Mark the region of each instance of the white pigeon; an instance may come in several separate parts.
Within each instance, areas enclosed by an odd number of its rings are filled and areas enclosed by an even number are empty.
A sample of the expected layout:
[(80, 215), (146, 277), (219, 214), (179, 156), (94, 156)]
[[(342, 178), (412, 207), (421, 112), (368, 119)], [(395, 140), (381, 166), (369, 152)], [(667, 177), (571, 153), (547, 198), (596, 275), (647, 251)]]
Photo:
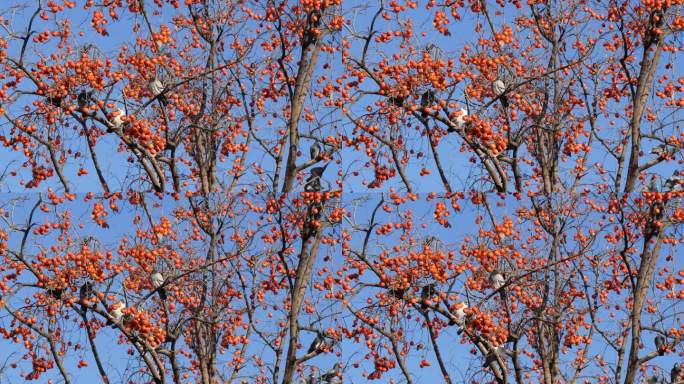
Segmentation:
[(124, 123), (123, 119), (126, 115), (125, 116), (125, 111), (121, 109), (117, 109), (119, 110), (115, 111), (114, 115), (111, 120), (112, 123), (115, 128), (117, 128), (121, 127)]
[(494, 93), (496, 97), (500, 96), (506, 91), (506, 87), (504, 82), (500, 79), (496, 79), (492, 84), (492, 88)]
[(462, 108), (461, 108), (459, 112), (461, 113), (456, 117), (456, 122), (459, 128), (461, 128), (466, 124), (466, 120), (465, 120), (468, 114), (466, 109)]

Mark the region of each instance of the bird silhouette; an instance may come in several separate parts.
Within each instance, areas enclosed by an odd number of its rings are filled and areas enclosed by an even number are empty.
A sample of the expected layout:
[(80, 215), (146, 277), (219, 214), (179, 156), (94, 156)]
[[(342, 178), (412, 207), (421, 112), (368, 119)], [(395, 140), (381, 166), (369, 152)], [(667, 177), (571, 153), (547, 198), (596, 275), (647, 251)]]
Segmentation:
[(310, 148), (310, 159), (312, 160), (316, 160), (318, 157), (321, 151), (321, 148), (319, 144), (318, 143), (314, 143)]
[(309, 347), (306, 354), (310, 354), (316, 351), (320, 350), (320, 349), (323, 345), (324, 340), (323, 335), (319, 332), (318, 331), (315, 338), (312, 342)]
[(682, 190), (682, 187), (684, 183), (684, 179), (683, 177), (679, 175), (679, 172), (675, 172), (672, 176), (667, 179), (665, 183), (665, 187), (670, 191), (678, 191)]
[(426, 310), (428, 307), (427, 301), (435, 295), (435, 288), (434, 284), (428, 284), (424, 286), (423, 286), (421, 290), (421, 309)]
[(675, 362), (670, 372), (671, 380), (671, 384), (681, 384), (684, 380), (681, 379), (682, 373), (682, 368), (680, 363)]
[(305, 183), (304, 190), (308, 192), (319, 192), (321, 189), (321, 179), (323, 174), (329, 163), (322, 167), (316, 167), (311, 169), (310, 174)]
[(423, 93), (421, 97), (421, 106), (423, 110), (420, 115), (424, 118), (427, 118), (429, 114), (428, 113), (426, 109), (430, 107), (435, 104), (436, 99), (435, 95), (433, 91), (428, 89), (428, 90)]
[(86, 312), (88, 308), (86, 302), (88, 300), (94, 295), (94, 288), (92, 283), (88, 281), (82, 285), (81, 286), (79, 290), (79, 297), (81, 306), (81, 310), (85, 313)]
[(654, 338), (654, 342), (657, 353), (658, 352), (660, 356), (663, 356), (665, 352), (665, 348), (666, 340), (662, 335), (658, 335)]
[(78, 94), (77, 99), (77, 103), (80, 109), (87, 107), (93, 102), (93, 92), (91, 91), (87, 91), (83, 90)]
[(337, 369), (333, 368), (320, 376), (321, 381), (331, 384), (334, 383), (341, 383), (341, 373), (339, 369)]

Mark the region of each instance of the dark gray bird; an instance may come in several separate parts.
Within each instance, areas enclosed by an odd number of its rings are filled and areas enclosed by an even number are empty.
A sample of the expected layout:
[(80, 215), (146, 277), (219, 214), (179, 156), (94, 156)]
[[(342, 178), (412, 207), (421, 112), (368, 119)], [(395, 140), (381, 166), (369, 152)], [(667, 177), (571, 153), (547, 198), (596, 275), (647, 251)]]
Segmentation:
[(428, 304), (425, 302), (434, 296), (436, 292), (434, 284), (429, 284), (424, 286), (423, 286), (421, 290), (421, 309), (425, 310), (426, 309), (428, 308)]
[(56, 96), (52, 97), (48, 96), (47, 99), (48, 103), (49, 103), (56, 107), (61, 107), (62, 105), (63, 97), (61, 96)]
[(422, 118), (426, 118), (428, 117), (428, 113), (426, 109), (434, 105), (436, 100), (435, 93), (431, 90), (427, 90), (422, 94), (421, 99), (421, 106), (423, 110), (421, 114)]
[(506, 86), (502, 79), (496, 79), (492, 84), (492, 89), (494, 93), (495, 97), (499, 99), (504, 107), (504, 108), (508, 108), (509, 104), (508, 99), (505, 93), (506, 93)]
[(681, 384), (683, 381), (681, 377), (682, 375), (682, 368), (680, 363), (675, 362), (675, 363), (672, 368), (670, 373), (671, 375), (671, 384)]
[(309, 347), (307, 351), (307, 354), (309, 354), (319, 350), (323, 346), (324, 340), (324, 339), (323, 335), (319, 332), (318, 331), (315, 338), (312, 342)]
[(684, 177), (680, 176), (678, 172), (674, 172), (672, 176), (667, 179), (665, 183), (665, 187), (670, 191), (681, 191), (684, 184)]
[(321, 148), (319, 144), (318, 143), (314, 143), (310, 148), (310, 158), (313, 160), (317, 159), (321, 151)]
[(406, 290), (406, 288), (395, 288), (393, 289), (389, 289), (389, 292), (391, 295), (399, 300), (401, 300), (404, 298)]
[(311, 169), (310, 174), (305, 183), (304, 190), (308, 192), (319, 192), (321, 189), (321, 179), (323, 174), (329, 163), (322, 167), (316, 167)]
[(656, 146), (651, 149), (650, 153), (655, 155), (660, 156), (668, 152), (666, 144), (661, 144), (657, 146)]
[(83, 90), (78, 94), (77, 99), (77, 103), (79, 107), (80, 108), (84, 108), (92, 104), (93, 100), (93, 92), (91, 91), (87, 91)]
[(94, 288), (92, 283), (88, 281), (81, 286), (79, 290), (79, 297), (81, 305), (81, 309), (84, 313), (86, 312), (88, 307), (87, 306), (85, 302), (86, 301), (91, 298), (94, 294)]
[(46, 290), (47, 294), (56, 299), (59, 300), (61, 299), (64, 291), (64, 288), (49, 288)]
[(655, 347), (657, 352), (658, 350), (659, 355), (662, 356), (665, 354), (665, 347), (666, 341), (665, 337), (661, 335), (657, 335), (654, 339), (654, 341)]
[(320, 376), (321, 381), (325, 383), (333, 384), (334, 383), (342, 383), (341, 374), (340, 370), (335, 368), (334, 368), (329, 371), (325, 373)]
[(388, 103), (397, 107), (401, 107), (405, 104), (404, 103), (405, 98), (400, 96), (390, 96), (388, 99)]

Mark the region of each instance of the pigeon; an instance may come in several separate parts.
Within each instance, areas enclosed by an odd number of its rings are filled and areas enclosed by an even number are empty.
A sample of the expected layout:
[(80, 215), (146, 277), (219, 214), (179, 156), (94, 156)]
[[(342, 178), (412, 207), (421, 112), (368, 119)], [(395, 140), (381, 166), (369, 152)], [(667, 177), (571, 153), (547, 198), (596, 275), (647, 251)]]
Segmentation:
[(124, 123), (123, 119), (126, 115), (124, 110), (120, 109), (116, 110), (118, 111), (115, 111), (114, 115), (111, 120), (112, 125), (116, 128), (120, 128)]
[(168, 104), (168, 100), (163, 92), (165, 91), (164, 85), (163, 84), (159, 79), (155, 78), (150, 82), (150, 89), (154, 97), (157, 97), (158, 99), (164, 106)]
[(327, 163), (325, 166), (312, 168), (310, 172), (310, 176), (307, 179), (304, 188), (305, 192), (319, 192), (321, 189), (321, 179), (324, 172), (328, 165)]
[(81, 304), (81, 310), (85, 313), (87, 310), (87, 305), (85, 302), (89, 299), (94, 295), (94, 291), (93, 284), (90, 282), (86, 282), (80, 287), (79, 292), (79, 297)]
[(164, 283), (164, 279), (163, 275), (159, 272), (153, 272), (150, 276), (150, 280), (153, 287), (155, 289), (158, 291), (161, 300), (166, 300), (166, 292), (164, 288), (163, 287)]
[(654, 340), (655, 347), (660, 356), (663, 356), (665, 353), (665, 345), (666, 341), (665, 337), (661, 335), (657, 335)]
[(682, 368), (680, 364), (679, 363), (675, 363), (672, 368), (670, 373), (671, 375), (671, 384), (680, 384), (684, 381), (682, 379), (681, 381)]
[(323, 335), (319, 332), (317, 332), (317, 334), (315, 338), (310, 345), (308, 349), (307, 354), (310, 354), (319, 350), (323, 345), (324, 340)]
[(466, 120), (465, 120), (468, 115), (467, 110), (463, 108), (461, 108), (459, 112), (461, 113), (456, 117), (456, 123), (458, 127), (458, 128), (462, 128), (466, 123)]
[(495, 97), (499, 98), (504, 108), (508, 108), (508, 104), (509, 105), (507, 96), (505, 94), (506, 90), (506, 86), (504, 82), (500, 79), (496, 79), (492, 84), (492, 89), (494, 93)]
[(319, 144), (318, 143), (314, 143), (310, 148), (310, 156), (311, 160), (316, 160), (318, 157), (321, 151), (321, 148)]
[(422, 94), (421, 99), (421, 106), (423, 109), (421, 115), (423, 118), (427, 118), (429, 113), (425, 110), (435, 104), (435, 96), (432, 90), (427, 90)]

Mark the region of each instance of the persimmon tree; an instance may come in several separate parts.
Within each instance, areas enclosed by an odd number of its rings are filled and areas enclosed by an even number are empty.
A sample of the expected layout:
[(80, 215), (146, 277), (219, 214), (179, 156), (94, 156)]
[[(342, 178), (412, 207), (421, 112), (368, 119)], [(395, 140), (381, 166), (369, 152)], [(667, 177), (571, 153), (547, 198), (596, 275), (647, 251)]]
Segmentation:
[(0, 6), (0, 140), (3, 145), (0, 210), (0, 337), (0, 378), (11, 381), (134, 383), (322, 383), (389, 382), (600, 383), (684, 382), (683, 262), (684, 178), (682, 171), (684, 84), (682, 61), (683, 2), (677, 1), (496, 1), (398, 2), (170, 0), (13, 0)]

